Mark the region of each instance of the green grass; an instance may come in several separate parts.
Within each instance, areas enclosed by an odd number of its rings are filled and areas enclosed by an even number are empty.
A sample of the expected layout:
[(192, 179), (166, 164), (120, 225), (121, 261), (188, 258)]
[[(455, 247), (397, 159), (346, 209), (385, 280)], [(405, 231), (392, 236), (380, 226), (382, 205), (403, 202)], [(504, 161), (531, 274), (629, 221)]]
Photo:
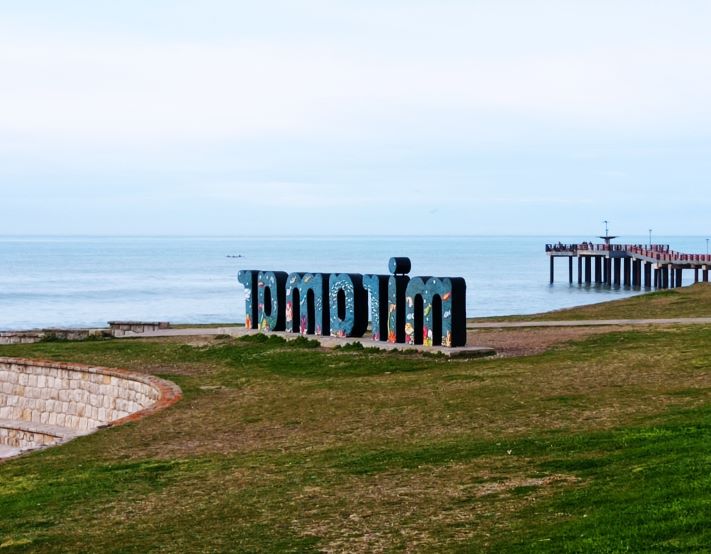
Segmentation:
[(564, 551), (614, 552), (621, 551), (698, 552), (707, 551), (711, 542), (711, 529), (707, 523), (711, 517), (711, 460), (708, 455), (708, 445), (711, 440), (711, 410), (707, 407), (677, 413), (676, 422), (664, 422), (657, 425), (618, 430), (596, 436), (581, 437), (581, 443), (596, 453), (592, 456), (576, 448), (571, 456), (558, 446), (558, 455), (539, 465), (543, 471), (573, 472), (586, 482), (585, 486), (577, 487), (530, 510), (526, 516), (546, 523), (525, 530), (525, 537), (512, 535), (511, 539), (500, 543), (497, 548), (503, 552), (522, 549), (534, 552)]
[(599, 319), (636, 319), (702, 317), (711, 317), (711, 285), (707, 283), (699, 283), (691, 286), (675, 289), (662, 290), (643, 294), (624, 299), (537, 314), (509, 316), (486, 318), (478, 318), (472, 321), (557, 321)]
[(124, 367), (173, 379), (184, 389), (185, 399), (169, 409), (135, 423), (107, 430), (0, 464), (0, 552), (314, 552), (323, 551), (568, 552), (705, 552), (711, 542), (707, 523), (711, 517), (711, 350), (711, 326), (679, 326), (599, 335), (526, 358), (463, 360), (387, 353), (351, 346), (328, 352), (307, 340), (288, 342), (276, 337), (221, 338), (190, 343), (191, 339), (109, 340), (86, 342), (54, 342), (0, 347), (0, 356), (21, 356)]

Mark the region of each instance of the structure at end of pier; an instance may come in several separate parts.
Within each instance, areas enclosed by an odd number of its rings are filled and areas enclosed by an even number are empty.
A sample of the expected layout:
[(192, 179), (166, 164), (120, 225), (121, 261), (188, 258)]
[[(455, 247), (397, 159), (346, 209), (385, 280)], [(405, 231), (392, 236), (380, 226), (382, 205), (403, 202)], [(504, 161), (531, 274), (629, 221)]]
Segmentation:
[(568, 258), (568, 267), (569, 283), (574, 283), (574, 260), (577, 259), (577, 284), (595, 284), (611, 286), (625, 286), (635, 288), (653, 288), (664, 289), (682, 286), (683, 270), (694, 270), (694, 282), (708, 282), (711, 263), (711, 254), (688, 254), (670, 250), (669, 245), (657, 244), (611, 244), (612, 236), (602, 236), (604, 243), (585, 242), (578, 244), (547, 244), (545, 249), (550, 261), (550, 283), (553, 284), (555, 279), (555, 258)]

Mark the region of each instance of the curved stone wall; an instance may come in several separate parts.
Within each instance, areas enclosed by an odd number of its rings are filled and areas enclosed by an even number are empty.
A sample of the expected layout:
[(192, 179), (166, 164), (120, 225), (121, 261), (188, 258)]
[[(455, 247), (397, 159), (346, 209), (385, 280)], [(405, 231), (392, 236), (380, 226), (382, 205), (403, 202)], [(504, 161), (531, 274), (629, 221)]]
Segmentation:
[(147, 415), (177, 401), (182, 394), (176, 385), (152, 376), (121, 370), (66, 363), (0, 357), (0, 458), (10, 456), (26, 450), (59, 444), (77, 436), (90, 433), (101, 427), (118, 424)]

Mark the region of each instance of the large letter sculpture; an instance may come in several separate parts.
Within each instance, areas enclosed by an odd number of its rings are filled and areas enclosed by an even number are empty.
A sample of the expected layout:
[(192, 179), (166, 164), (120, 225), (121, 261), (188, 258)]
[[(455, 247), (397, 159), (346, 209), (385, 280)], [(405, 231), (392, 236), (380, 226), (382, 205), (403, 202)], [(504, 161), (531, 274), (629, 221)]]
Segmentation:
[(407, 344), (422, 344), (426, 346), (440, 345), (448, 347), (464, 346), (466, 342), (466, 284), (464, 279), (458, 278), (415, 277), (408, 283), (406, 295), (406, 322), (405, 326), (406, 340)]
[(266, 332), (273, 331), (281, 331), (285, 330), (285, 286), (288, 275), (284, 272), (270, 272), (259, 272), (258, 279), (258, 307), (259, 329)]
[(359, 274), (333, 274), (330, 276), (329, 289), (330, 324), (330, 335), (338, 337), (361, 337), (367, 329), (367, 294), (363, 286), (363, 277)]
[(238, 280), (245, 286), (246, 328), (267, 331), (276, 331), (344, 337), (362, 337), (368, 328), (368, 296), (371, 304), (372, 339), (376, 341), (456, 347), (466, 345), (466, 284), (463, 278), (408, 277), (411, 267), (410, 259), (394, 257), (389, 260), (390, 275), (376, 275), (312, 273), (291, 273), (249, 270), (239, 271)]
[(258, 306), (255, 300), (257, 296), (258, 270), (241, 270), (238, 274), (238, 281), (244, 286), (245, 292), (245, 327), (248, 329), (257, 329), (258, 317)]
[(303, 335), (314, 334), (328, 336), (330, 332), (330, 316), (328, 300), (328, 286), (329, 274), (315, 273), (293, 273), (288, 276), (285, 294), (287, 300), (286, 309), (286, 331), (291, 332), (298, 332)]

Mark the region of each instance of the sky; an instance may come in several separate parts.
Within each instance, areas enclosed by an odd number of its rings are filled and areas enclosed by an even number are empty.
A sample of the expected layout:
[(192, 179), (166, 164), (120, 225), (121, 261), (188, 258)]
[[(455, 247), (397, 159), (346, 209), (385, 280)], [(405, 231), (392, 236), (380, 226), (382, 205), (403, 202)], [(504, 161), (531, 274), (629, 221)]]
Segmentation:
[(599, 234), (607, 219), (616, 234), (711, 235), (711, 1), (389, 0), (196, 1), (0, 0), (0, 235), (298, 235)]

